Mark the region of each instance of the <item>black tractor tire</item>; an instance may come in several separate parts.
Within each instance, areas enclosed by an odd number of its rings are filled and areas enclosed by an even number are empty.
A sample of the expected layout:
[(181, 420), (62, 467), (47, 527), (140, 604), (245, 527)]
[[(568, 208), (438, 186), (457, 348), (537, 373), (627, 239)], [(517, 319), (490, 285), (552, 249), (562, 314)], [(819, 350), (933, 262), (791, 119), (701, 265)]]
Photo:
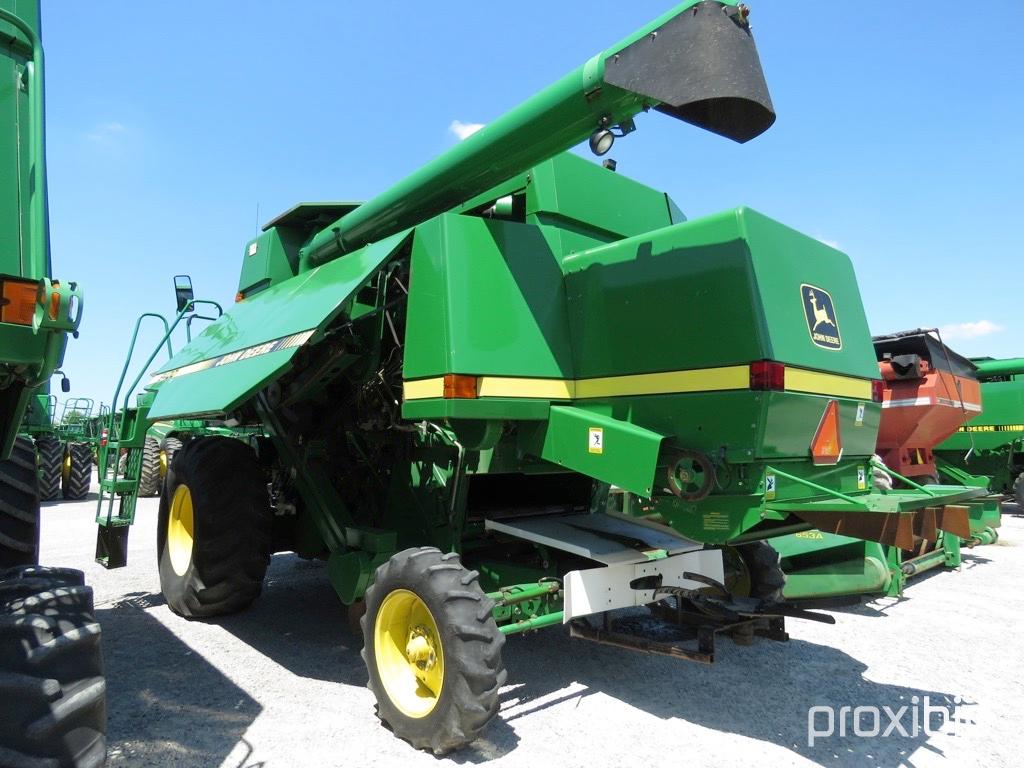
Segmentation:
[(1024, 511), (1024, 472), (1022, 472), (1014, 479), (1012, 486), (1014, 499), (1021, 511)]
[[(193, 439), (177, 453), (174, 465), (169, 469), (161, 498), (158, 522), (157, 545), (161, 589), (172, 611), (187, 618), (200, 618), (236, 612), (249, 606), (260, 593), (270, 557), (273, 519), (265, 479), (251, 448), (239, 440), (217, 436)], [(183, 487), (182, 494), (189, 501), (191, 513), (187, 526), (174, 511), (175, 497)], [(188, 528), (188, 537), (183, 539), (180, 531)]]
[(768, 603), (783, 602), (783, 592), (786, 582), (786, 577), (781, 565), (781, 555), (766, 541), (756, 541), (737, 546), (736, 550), (745, 565), (750, 578), (749, 597), (759, 598)]
[(31, 440), (25, 437), (17, 437), (10, 458), (0, 462), (0, 568), (22, 565), (30, 565), (38, 562), (40, 505), (38, 491), (38, 479), (35, 449)]
[(138, 495), (142, 497), (153, 497), (159, 495), (161, 491), (162, 479), (160, 469), (160, 448), (159, 443), (155, 438), (146, 437), (143, 449), (140, 479), (138, 485)]
[(100, 644), (101, 632), (93, 613), (93, 590), (84, 585), (83, 573), (69, 569), (50, 569), (36, 566), (0, 571), (0, 765), (30, 768), (40, 766), (92, 768), (104, 765), (106, 754), (106, 692)]
[(65, 456), (65, 470), (62, 477), (62, 495), (65, 500), (80, 500), (86, 498), (90, 490), (93, 464), (93, 456), (91, 446), (86, 443), (70, 443), (67, 447), (67, 452)]
[[(362, 655), (369, 674), (368, 686), (377, 699), (377, 715), (395, 734), (415, 747), (441, 755), (473, 742), (499, 709), (498, 693), (507, 676), (501, 655), (504, 638), (492, 615), (493, 601), (486, 597), (478, 582), (478, 572), (464, 569), (456, 553), (443, 554), (435, 547), (407, 549), (395, 555), (377, 569), (374, 580), (365, 594), (366, 611), (360, 620), (364, 642)], [(382, 606), (389, 596), (409, 591), (425, 605), (436, 625), (443, 665), (440, 692), (428, 713), (413, 716), (402, 711), (392, 698), (383, 680), (378, 660), (383, 649), (376, 647), (377, 625)], [(410, 666), (399, 675), (419, 685)], [(399, 644), (406, 641), (400, 637), (394, 645), (402, 654), (406, 653)], [(392, 686), (401, 682), (391, 673)]]
[(64, 451), (62, 444), (54, 436), (44, 435), (36, 439), (35, 444), (38, 466), (38, 477), (39, 497), (41, 501), (51, 501), (59, 498), (61, 488)]
[(160, 444), (160, 448), (162, 456), (161, 468), (165, 475), (171, 466), (175, 455), (183, 446), (183, 442), (179, 438), (169, 436), (164, 438)]

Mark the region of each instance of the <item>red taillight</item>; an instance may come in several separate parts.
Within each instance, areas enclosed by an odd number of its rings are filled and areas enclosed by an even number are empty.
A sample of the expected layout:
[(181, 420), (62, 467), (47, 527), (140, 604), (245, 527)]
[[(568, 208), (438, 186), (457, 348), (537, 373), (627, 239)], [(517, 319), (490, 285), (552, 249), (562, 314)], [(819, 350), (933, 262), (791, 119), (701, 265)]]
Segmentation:
[(785, 364), (764, 360), (751, 363), (749, 367), (750, 371), (750, 389), (764, 391), (783, 391), (785, 387)]
[(883, 402), (883, 395), (885, 388), (885, 382), (882, 380), (872, 380), (871, 385), (872, 402)]
[(108, 429), (103, 429), (101, 433), (101, 438), (99, 443), (100, 447), (105, 447), (108, 442), (108, 436), (109, 434)]

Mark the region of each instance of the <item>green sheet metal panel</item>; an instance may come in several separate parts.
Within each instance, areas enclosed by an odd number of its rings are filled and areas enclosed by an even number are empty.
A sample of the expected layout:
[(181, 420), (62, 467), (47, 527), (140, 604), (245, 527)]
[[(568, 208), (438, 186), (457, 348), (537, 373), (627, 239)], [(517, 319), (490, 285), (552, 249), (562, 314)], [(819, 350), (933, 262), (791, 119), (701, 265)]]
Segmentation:
[(976, 451), (998, 450), (1024, 437), (1024, 375), (1016, 375), (1005, 381), (982, 381), (981, 386), (981, 405), (984, 410), (935, 449), (944, 451), (954, 450), (967, 451), (973, 447)]
[[(30, 234), (28, 217), (29, 185), (29, 159), (27, 149), (30, 140), (29, 107), (29, 94), (22, 86), (25, 68), (31, 59), (31, 51), (23, 35), (7, 22), (0, 20), (0, 273), (37, 278), (44, 276), (33, 271), (28, 261), (29, 244), (25, 241)], [(0, 9), (12, 12), (38, 32), (38, 0), (0, 0)]]
[(645, 428), (586, 409), (570, 406), (552, 406), (544, 434), (541, 458), (645, 497), (651, 495), (658, 456), (664, 436)]
[[(852, 267), (847, 256), (751, 210), (738, 208), (592, 249), (563, 259), (577, 378), (719, 366), (769, 359), (806, 368), (865, 378), (877, 378), (877, 366)], [(808, 285), (831, 297), (844, 343), (827, 349), (813, 340), (804, 298)]]
[(789, 457), (809, 458), (810, 446), (829, 400), (835, 399), (839, 406), (839, 428), (842, 444), (843, 456), (869, 456), (874, 453), (881, 413), (880, 404), (856, 399), (787, 392), (766, 392), (759, 395), (763, 400), (763, 431), (756, 457), (771, 460)]
[(665, 194), (630, 178), (611, 171), (593, 162), (570, 153), (557, 156), (531, 170), (526, 199), (526, 212), (528, 216), (536, 214), (552, 214), (563, 220), (568, 220), (620, 237), (627, 237), (660, 229), (673, 223)]
[(209, 326), (160, 370), (158, 374), (222, 355), (250, 348), (297, 333), (317, 328), (334, 318), (354, 292), (369, 280), (374, 272), (401, 244), (407, 233), (399, 233), (335, 261), (277, 284), (251, 298), (236, 304), (217, 321)]
[[(870, 379), (878, 378), (877, 362), (853, 267), (846, 255), (827, 245), (750, 209), (740, 208), (735, 213), (749, 247), (764, 325), (770, 332), (766, 358), (805, 368), (833, 372)], [(813, 315), (816, 308), (820, 322), (817, 332), (827, 331), (828, 336), (836, 336), (832, 320), (838, 327), (839, 345), (824, 346), (812, 340), (809, 312)], [(828, 316), (827, 307), (815, 303), (809, 311), (805, 307), (806, 286), (813, 287), (819, 298), (824, 291), (831, 299), (834, 317)]]
[(667, 437), (675, 447), (701, 451), (710, 456), (722, 456), (731, 462), (748, 462), (758, 450), (758, 430), (762, 417), (761, 396), (744, 390), (737, 391), (699, 392), (679, 394), (603, 398), (577, 402), (585, 406), (588, 411), (637, 425)]
[(252, 394), (268, 384), (285, 371), (297, 347), (238, 361), (165, 381), (159, 387), (155, 401), (149, 415), (153, 419), (165, 419), (191, 415), (220, 415), (228, 412), (245, 402)]
[(512, 222), (449, 214), (417, 227), (413, 242), (410, 295), (406, 327), (405, 379), (413, 379), (453, 373), (508, 376), (566, 378), (572, 375), (562, 276), (557, 257), (537, 227)]
[(747, 248), (736, 212), (731, 211), (664, 228), (563, 258), (576, 376), (582, 378), (745, 364), (766, 357), (767, 344)]
[(236, 407), (257, 391), (285, 372), (296, 350), (315, 337), (315, 331), (333, 320), (344, 308), (347, 301), (404, 242), (407, 233), (399, 234), (274, 286), (252, 298), (241, 302), (183, 349), (154, 376), (157, 393), (151, 412), (152, 419), (225, 413)]

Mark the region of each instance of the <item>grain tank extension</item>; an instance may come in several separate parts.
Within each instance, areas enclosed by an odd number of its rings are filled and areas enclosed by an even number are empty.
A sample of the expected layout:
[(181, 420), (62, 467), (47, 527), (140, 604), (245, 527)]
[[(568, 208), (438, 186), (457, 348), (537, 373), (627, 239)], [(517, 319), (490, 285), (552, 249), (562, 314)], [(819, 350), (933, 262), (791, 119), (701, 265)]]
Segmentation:
[(1010, 495), (1017, 504), (1024, 508), (1024, 384), (1024, 358), (1007, 359), (975, 358), (971, 360), (977, 369), (977, 376), (980, 382), (983, 410), (936, 448), (936, 455), (943, 471), (958, 477), (987, 476), (991, 491)]
[[(173, 611), (193, 618), (242, 609), (258, 595), (270, 553), (288, 550), (327, 561), (329, 579), (342, 601), (363, 614), (364, 656), (382, 720), (416, 746), (442, 752), (472, 741), (497, 710), (504, 635), (566, 622), (579, 637), (667, 652), (657, 641), (589, 622), (617, 608), (670, 603), (664, 615), (701, 624), (698, 647), (671, 653), (710, 662), (715, 632), (734, 630), (785, 640), (784, 617), (809, 615), (781, 602), (782, 572), (765, 538), (815, 527), (896, 543), (911, 540), (918, 511), (941, 502), (950, 522), (967, 514), (954, 503), (976, 491), (956, 488), (937, 498), (912, 490), (875, 492), (866, 483), (880, 415), (877, 368), (852, 266), (844, 254), (744, 207), (689, 221), (667, 195), (565, 151), (586, 140), (600, 154), (615, 140), (636, 141), (650, 111), (745, 143), (770, 127), (775, 117), (742, 4), (687, 1), (605, 51), (366, 203), (302, 203), (276, 218), (244, 248), (237, 303), (157, 373), (139, 403), (149, 419), (216, 418), (266, 431), (252, 445), (216, 437), (193, 440), (176, 453), (162, 493), (158, 548), (162, 589)], [(124, 554), (127, 517), (101, 510), (98, 555), (109, 564)], [(611, 489), (627, 495), (617, 512), (609, 512)]]

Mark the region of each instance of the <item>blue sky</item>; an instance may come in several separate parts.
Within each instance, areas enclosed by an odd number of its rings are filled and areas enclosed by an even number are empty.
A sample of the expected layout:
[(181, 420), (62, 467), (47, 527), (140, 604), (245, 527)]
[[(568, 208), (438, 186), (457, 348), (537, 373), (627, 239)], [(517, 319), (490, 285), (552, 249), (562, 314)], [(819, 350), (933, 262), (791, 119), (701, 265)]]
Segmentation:
[[(142, 310), (173, 311), (172, 274), (191, 273), (199, 296), (232, 303), (244, 243), (261, 223), (301, 200), (361, 200), (378, 192), (458, 140), (451, 125), (487, 122), (671, 6), (669, 0), (488, 3), (338, 2), (311, 0), (286, 4), (186, 0), (168, 3), (43, 0), (52, 248), (55, 276), (80, 281), (87, 294), (81, 337), (70, 344), (65, 363), (75, 394), (110, 401), (134, 319)], [(615, 145), (619, 171), (670, 193), (690, 218), (743, 204), (837, 246), (852, 258), (874, 333), (941, 325), (951, 346), (964, 354), (1024, 355), (1021, 204), (1024, 59), (1019, 55), (1024, 2), (1007, 0), (971, 5), (945, 0), (919, 5), (884, 3), (806, 3), (751, 1), (753, 29), (779, 120), (766, 134), (743, 146), (654, 114), (640, 117), (637, 133)]]

